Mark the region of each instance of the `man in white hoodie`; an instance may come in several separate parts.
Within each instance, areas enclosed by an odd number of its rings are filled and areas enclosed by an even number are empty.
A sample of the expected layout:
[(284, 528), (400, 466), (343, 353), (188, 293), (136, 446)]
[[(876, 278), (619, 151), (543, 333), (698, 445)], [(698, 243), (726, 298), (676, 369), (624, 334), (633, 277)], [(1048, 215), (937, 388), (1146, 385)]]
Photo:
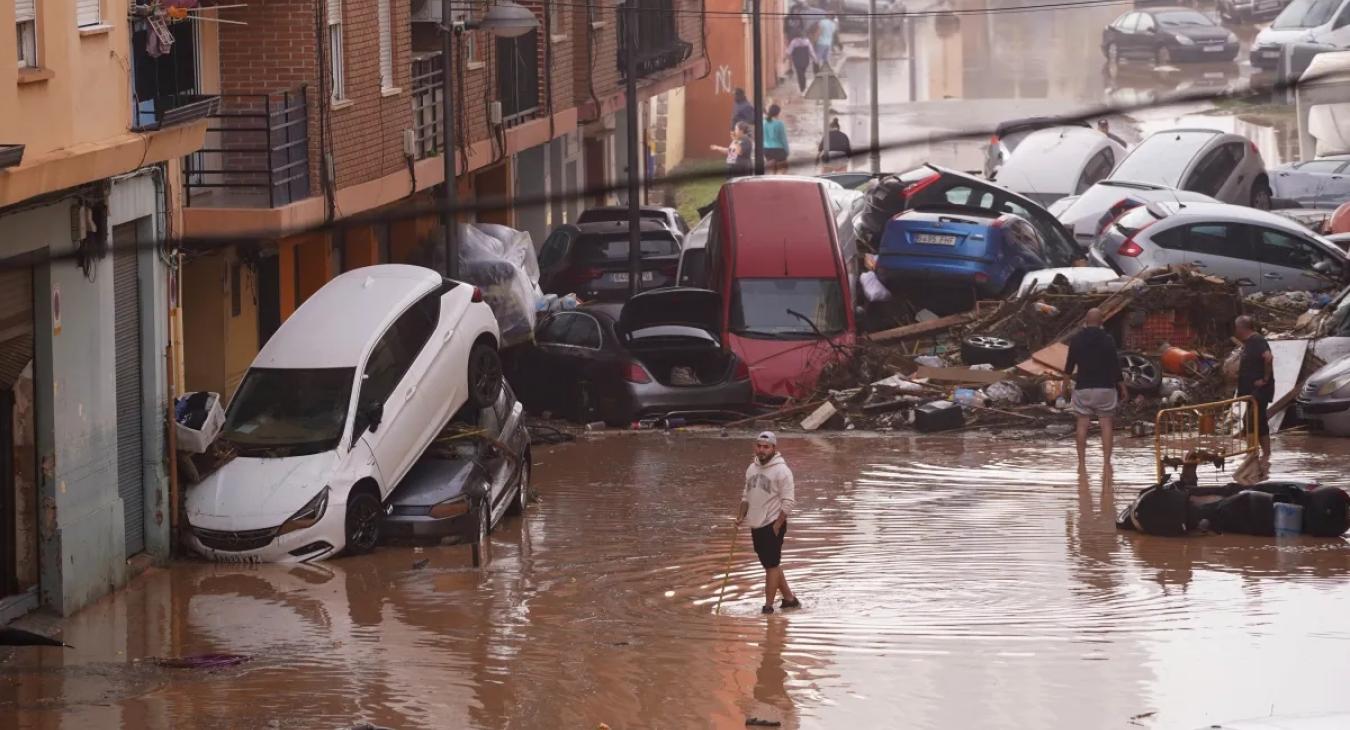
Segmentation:
[(777, 453), (777, 436), (766, 430), (758, 435), (755, 445), (755, 458), (747, 469), (742, 501), (736, 523), (749, 522), (754, 549), (766, 573), (764, 614), (772, 614), (775, 594), (781, 590), (783, 597), (779, 608), (799, 608), (801, 604), (792, 592), (781, 567), (781, 553), (787, 527), (787, 519), (795, 505), (793, 475), (781, 454)]

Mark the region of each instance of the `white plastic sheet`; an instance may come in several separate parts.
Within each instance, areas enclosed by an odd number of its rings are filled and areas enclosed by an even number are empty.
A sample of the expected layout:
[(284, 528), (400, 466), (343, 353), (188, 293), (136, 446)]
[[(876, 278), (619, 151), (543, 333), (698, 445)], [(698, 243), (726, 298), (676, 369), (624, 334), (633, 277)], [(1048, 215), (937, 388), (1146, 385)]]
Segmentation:
[[(205, 410), (205, 417), (198, 428), (192, 427), (197, 419), (192, 418), (194, 414), (186, 412), (182, 418), (190, 423), (181, 422), (176, 416), (174, 424), (177, 450), (197, 454), (204, 453), (219, 434), (225, 421), (225, 416), (218, 393), (205, 393), (208, 398)], [(189, 393), (179, 397), (179, 402), (184, 402), (195, 394)]]
[(536, 320), (536, 302), (541, 296), (538, 287), (539, 269), (530, 234), (495, 224), (462, 225), (460, 229), (459, 253), (461, 278), (479, 288), (497, 320), (504, 345), (511, 345), (526, 341), (531, 337)]

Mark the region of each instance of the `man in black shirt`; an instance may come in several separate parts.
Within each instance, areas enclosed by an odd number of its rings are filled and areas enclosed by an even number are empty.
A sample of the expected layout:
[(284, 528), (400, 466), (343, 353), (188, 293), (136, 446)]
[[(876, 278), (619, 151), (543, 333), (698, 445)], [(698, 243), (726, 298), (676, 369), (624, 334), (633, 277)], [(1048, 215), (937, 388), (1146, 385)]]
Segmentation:
[(1256, 402), (1256, 413), (1261, 452), (1260, 464), (1263, 477), (1268, 472), (1271, 452), (1271, 443), (1267, 411), (1274, 395), (1273, 355), (1265, 338), (1256, 332), (1252, 318), (1244, 315), (1235, 320), (1235, 334), (1243, 344), (1240, 356), (1237, 393), (1238, 397), (1251, 396)]
[(1104, 459), (1103, 480), (1108, 483), (1112, 474), (1113, 416), (1119, 401), (1127, 397), (1114, 340), (1102, 327), (1103, 317), (1100, 310), (1093, 308), (1085, 315), (1085, 327), (1071, 339), (1064, 372), (1074, 378), (1071, 408), (1077, 417), (1076, 442), (1080, 475), (1086, 473), (1086, 446), (1091, 417), (1096, 416), (1100, 424)]

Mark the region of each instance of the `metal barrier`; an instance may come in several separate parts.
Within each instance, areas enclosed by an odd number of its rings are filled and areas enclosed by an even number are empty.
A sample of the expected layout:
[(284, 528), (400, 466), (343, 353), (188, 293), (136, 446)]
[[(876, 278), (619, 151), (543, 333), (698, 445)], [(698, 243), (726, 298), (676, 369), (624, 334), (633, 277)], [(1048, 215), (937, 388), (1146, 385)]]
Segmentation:
[(1255, 400), (1249, 395), (1228, 400), (1160, 410), (1155, 419), (1155, 450), (1157, 481), (1162, 482), (1167, 467), (1183, 468), (1208, 463), (1220, 465), (1229, 458), (1251, 454), (1259, 450), (1258, 411)]

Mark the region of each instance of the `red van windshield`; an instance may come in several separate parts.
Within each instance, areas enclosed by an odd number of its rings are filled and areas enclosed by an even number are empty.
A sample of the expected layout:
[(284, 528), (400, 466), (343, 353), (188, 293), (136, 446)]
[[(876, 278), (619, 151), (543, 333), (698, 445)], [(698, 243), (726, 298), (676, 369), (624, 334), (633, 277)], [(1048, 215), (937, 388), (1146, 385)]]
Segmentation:
[(813, 339), (820, 334), (831, 336), (844, 332), (848, 326), (845, 299), (838, 279), (794, 278), (751, 278), (735, 281), (730, 316), (730, 329), (734, 334), (765, 339)]

